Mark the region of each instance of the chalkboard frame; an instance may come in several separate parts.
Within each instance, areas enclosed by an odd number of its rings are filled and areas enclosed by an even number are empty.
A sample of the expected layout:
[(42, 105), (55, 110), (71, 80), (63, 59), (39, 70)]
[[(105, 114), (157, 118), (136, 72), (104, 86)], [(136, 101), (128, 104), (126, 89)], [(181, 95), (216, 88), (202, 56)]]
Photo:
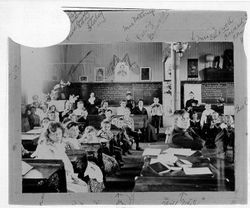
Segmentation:
[[(139, 84), (143, 85), (148, 84), (160, 84), (161, 86), (157, 91), (157, 95), (159, 98), (159, 102), (162, 103), (162, 99), (163, 99), (162, 95), (163, 87), (163, 82), (159, 81), (149, 81), (141, 82), (143, 81), (139, 82), (72, 82), (70, 86), (69, 87), (73, 86), (77, 86), (74, 93), (71, 91), (73, 90), (67, 87), (64, 90), (66, 94), (67, 94), (66, 99), (68, 99), (68, 96), (71, 94), (79, 95), (79, 99), (82, 100), (87, 100), (91, 90), (91, 87), (86, 89), (88, 93), (83, 97), (81, 94), (81, 86), (86, 85), (102, 85), (109, 84), (120, 85), (118, 84), (125, 85), (134, 85)], [(46, 94), (50, 92), (50, 88), (55, 85), (56, 82), (51, 81), (47, 81), (44, 83), (43, 92), (44, 93)], [(115, 103), (110, 103), (108, 104), (112, 107), (117, 107), (119, 106), (119, 102)], [(152, 103), (148, 103), (150, 102), (145, 100), (144, 105), (149, 105), (153, 103), (153, 96), (155, 95), (152, 95)], [(99, 105), (101, 100), (97, 95), (98, 105)], [(126, 93), (124, 93), (124, 100), (126, 97)], [(135, 100), (136, 102), (139, 100)]]
[[(235, 82), (225, 81), (220, 81), (214, 80), (210, 81), (206, 81), (190, 80), (185, 81), (187, 80), (183, 81), (181, 81), (181, 108), (182, 110), (185, 106), (184, 99), (184, 85), (187, 84), (198, 84), (213, 83), (233, 83), (235, 85)], [(235, 88), (235, 86), (233, 87)]]

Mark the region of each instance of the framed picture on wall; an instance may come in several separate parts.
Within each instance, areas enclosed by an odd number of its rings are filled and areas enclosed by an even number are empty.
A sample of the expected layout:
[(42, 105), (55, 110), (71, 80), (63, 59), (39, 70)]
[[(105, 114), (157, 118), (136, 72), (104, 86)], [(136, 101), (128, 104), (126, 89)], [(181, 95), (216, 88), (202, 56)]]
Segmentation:
[(150, 81), (151, 79), (151, 68), (149, 67), (141, 67), (140, 70), (140, 80), (143, 81)]
[(188, 61), (187, 66), (188, 74), (187, 72), (188, 78), (198, 78), (198, 59), (188, 59), (187, 61)]
[(105, 67), (96, 67), (94, 70), (95, 74), (94, 72), (94, 81), (99, 82), (103, 82), (105, 79)]
[(88, 81), (88, 77), (86, 76), (79, 76), (79, 81), (82, 82), (87, 82)]

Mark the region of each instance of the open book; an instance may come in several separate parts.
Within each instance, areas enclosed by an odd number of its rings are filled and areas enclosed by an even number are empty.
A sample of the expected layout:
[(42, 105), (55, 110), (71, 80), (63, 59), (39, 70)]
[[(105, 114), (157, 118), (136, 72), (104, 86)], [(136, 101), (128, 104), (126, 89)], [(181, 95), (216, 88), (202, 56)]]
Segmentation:
[(159, 162), (151, 164), (148, 166), (155, 172), (159, 174), (165, 173), (170, 171), (170, 169), (161, 163)]

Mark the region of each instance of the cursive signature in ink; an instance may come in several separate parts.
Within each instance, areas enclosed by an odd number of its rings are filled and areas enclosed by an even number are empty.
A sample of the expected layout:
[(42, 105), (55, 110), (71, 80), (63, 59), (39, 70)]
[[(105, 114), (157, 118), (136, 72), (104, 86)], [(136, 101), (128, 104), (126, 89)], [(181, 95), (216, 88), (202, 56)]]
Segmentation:
[(104, 12), (89, 12), (86, 11), (82, 12), (69, 12), (67, 13), (70, 19), (71, 23), (71, 29), (69, 35), (68, 34), (67, 40), (69, 40), (77, 30), (85, 26), (88, 31), (92, 31), (95, 27), (99, 27), (100, 25), (106, 21), (106, 19), (103, 13)]
[(177, 199), (171, 199), (167, 197), (166, 196), (161, 204), (166, 205), (195, 205), (199, 204), (197, 200), (192, 198), (188, 197), (188, 194), (184, 192), (183, 192), (179, 194)]
[(230, 17), (228, 18), (223, 26), (218, 28), (212, 27), (205, 31), (203, 35), (202, 32), (198, 32), (202, 34), (197, 34), (194, 32), (192, 32), (192, 40), (197, 41), (214, 40), (219, 37), (223, 37), (224, 39), (228, 39), (231, 37), (232, 37), (234, 41), (236, 39), (243, 34), (243, 29), (246, 22), (247, 17), (245, 14), (243, 17), (242, 16), (238, 22), (237, 20)]
[(156, 34), (160, 27), (167, 19), (169, 15), (169, 13), (167, 12), (162, 12), (158, 20), (155, 24), (153, 23), (151, 22), (153, 21), (148, 21), (144, 28), (141, 32), (136, 35), (136, 37), (138, 40), (142, 40), (145, 36), (146, 37), (150, 40), (152, 40), (154, 39)]
[(116, 202), (114, 203), (117, 205), (122, 205), (131, 204), (133, 203), (133, 199), (132, 195), (131, 197), (127, 194), (125, 194), (117, 193), (114, 198), (115, 198)]
[(134, 16), (131, 17), (132, 21), (128, 24), (127, 25), (123, 25), (123, 28), (124, 32), (129, 30), (133, 27), (134, 27), (137, 22), (150, 15), (155, 16), (155, 10), (144, 10), (140, 12)]

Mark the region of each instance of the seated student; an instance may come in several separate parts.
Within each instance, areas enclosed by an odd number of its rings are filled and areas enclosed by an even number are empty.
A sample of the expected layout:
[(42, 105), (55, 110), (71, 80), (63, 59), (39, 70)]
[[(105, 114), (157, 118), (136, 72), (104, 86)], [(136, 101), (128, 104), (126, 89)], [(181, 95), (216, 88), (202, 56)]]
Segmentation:
[(152, 124), (156, 129), (157, 136), (159, 133), (160, 124), (160, 120), (163, 115), (163, 108), (161, 104), (159, 103), (159, 99), (158, 97), (154, 97), (153, 102), (153, 104), (151, 104), (151, 110), (152, 120)]
[(33, 95), (32, 97), (32, 101), (31, 106), (35, 106), (33, 107), (38, 108), (40, 107), (40, 103), (39, 96), (37, 95)]
[[(108, 140), (103, 138), (97, 137), (97, 133), (95, 128), (91, 126), (87, 126), (85, 129), (83, 136), (79, 139), (80, 144), (85, 144), (90, 143), (88, 144), (95, 143), (107, 143), (108, 141)], [(103, 162), (104, 166), (105, 173), (110, 174), (114, 173), (119, 167), (118, 162), (112, 157), (104, 153), (102, 153)], [(102, 149), (99, 150), (102, 151)], [(103, 151), (106, 152), (106, 150)]]
[[(85, 179), (85, 176), (87, 176), (90, 178), (87, 181), (90, 187), (90, 191), (93, 192), (101, 192), (104, 188), (103, 179), (103, 175), (99, 167), (93, 162), (87, 161), (87, 159), (83, 162), (87, 164), (87, 168), (85, 164), (86, 169), (82, 175), (81, 170), (82, 172), (81, 168), (79, 174), (80, 172), (81, 179)], [(79, 150), (81, 146), (79, 142), (79, 137), (80, 137), (78, 125), (77, 123), (70, 121), (68, 121), (65, 125), (65, 136), (63, 139), (63, 143), (65, 144), (65, 148), (68, 149), (75, 150)]]
[(111, 128), (111, 122), (108, 120), (103, 120), (101, 124), (102, 129), (98, 131), (97, 136), (101, 138), (104, 138), (109, 141), (109, 154), (110, 156), (114, 155), (116, 159), (120, 166), (124, 164), (123, 159), (122, 161), (122, 156), (121, 141), (112, 133)]
[(44, 129), (46, 129), (48, 126), (50, 122), (50, 119), (48, 117), (44, 117), (42, 121), (41, 122), (41, 127)]
[(74, 113), (78, 118), (78, 120), (82, 118), (85, 120), (87, 119), (88, 113), (85, 107), (84, 108), (84, 104), (83, 101), (78, 101), (77, 104), (77, 108), (73, 111), (73, 115)]
[(230, 131), (232, 130), (229, 123), (228, 124), (225, 118), (227, 117), (223, 116), (222, 119), (217, 112), (213, 112), (212, 115), (212, 120), (209, 126), (204, 126), (204, 127), (206, 130), (205, 135), (207, 140), (206, 145), (209, 148), (216, 148), (217, 152), (218, 153), (222, 153), (226, 151), (227, 149), (228, 144), (229, 146), (230, 141), (234, 140), (234, 131)]
[(109, 120), (111, 122), (114, 117), (113, 112), (111, 109), (108, 109), (104, 112), (105, 113), (99, 116), (103, 119), (101, 120)]
[(133, 113), (131, 114), (140, 115), (145, 115), (148, 120), (148, 114), (146, 108), (144, 107), (144, 103), (142, 99), (139, 99), (137, 106), (131, 111)]
[(63, 161), (66, 173), (67, 189), (72, 192), (88, 192), (88, 187), (86, 183), (80, 179), (78, 177), (74, 172), (73, 167), (68, 157), (65, 152), (65, 148), (62, 142), (63, 135), (64, 133), (64, 129), (60, 123), (56, 122), (51, 122), (48, 126), (46, 130), (41, 136), (41, 140), (40, 140), (36, 150), (36, 151), (31, 155), (37, 159), (58, 159)]
[(47, 117), (48, 106), (47, 103), (42, 103), (36, 110), (36, 114), (39, 116), (40, 120), (43, 120), (44, 117)]
[(178, 110), (174, 112), (174, 128), (172, 132), (172, 140), (173, 144), (177, 145), (183, 148), (189, 148), (197, 150), (199, 150), (203, 148), (205, 142), (190, 128), (190, 121), (189, 114), (184, 110)]
[(51, 120), (49, 121), (59, 122), (59, 118), (56, 116), (56, 112), (52, 111), (48, 112), (48, 118)]
[(79, 131), (80, 133), (78, 126), (78, 124), (74, 122), (70, 121), (69, 122), (65, 124), (65, 136), (63, 140), (63, 141), (66, 145), (66, 150), (67, 148), (70, 149), (80, 149), (79, 138)]
[(60, 121), (59, 116), (59, 112), (57, 110), (55, 105), (51, 105), (48, 110), (48, 115), (50, 112), (54, 112), (55, 113), (55, 117), (54, 121), (59, 122)]
[(146, 116), (146, 120), (145, 127), (144, 129), (140, 129), (144, 138), (145, 138), (145, 141), (155, 141), (157, 140), (157, 136), (156, 136), (154, 127), (148, 122), (148, 115), (147, 111), (144, 107), (144, 104), (142, 99), (141, 98), (138, 102), (138, 105), (133, 109), (132, 113), (135, 115), (144, 115)]
[(31, 129), (30, 125), (27, 111), (28, 111), (25, 104), (22, 104), (21, 107), (21, 124), (22, 124), (21, 128), (22, 132), (26, 132), (30, 130)]
[(120, 107), (117, 108), (117, 115), (125, 115), (126, 107), (126, 100), (121, 100), (120, 103)]
[(194, 111), (193, 112), (191, 116), (190, 125), (190, 126), (196, 133), (197, 134), (200, 136), (202, 136), (201, 129), (200, 120), (198, 118), (198, 113)]
[(204, 124), (206, 124), (210, 122), (209, 120), (211, 119), (211, 116), (213, 112), (216, 112), (212, 109), (211, 108), (211, 104), (206, 104), (205, 106), (205, 110), (202, 112), (201, 121), (200, 120), (201, 124), (201, 128), (203, 128)]
[(126, 94), (126, 107), (130, 109), (131, 113), (132, 111), (135, 107), (135, 102), (132, 98), (132, 95), (130, 91), (129, 90)]
[(119, 128), (121, 128), (125, 130), (125, 137), (127, 133), (127, 135), (133, 137), (133, 138), (135, 141), (136, 146), (136, 150), (140, 151), (142, 150), (139, 146), (139, 142), (140, 138), (139, 134), (134, 129), (134, 120), (130, 116), (131, 113), (129, 108), (125, 108), (124, 115), (125, 116), (116, 119), (112, 119), (112, 123), (118, 127)]
[(221, 128), (225, 129), (225, 132), (228, 138), (225, 145), (226, 146), (228, 145), (234, 148), (234, 136), (235, 138), (234, 122), (233, 117), (229, 115), (225, 115), (223, 118), (223, 123), (226, 125), (222, 126), (221, 124)]
[(98, 110), (98, 115), (103, 116), (101, 115), (105, 115), (106, 110), (108, 110), (108, 104), (109, 106), (108, 101), (104, 100), (101, 102), (101, 106)]
[(202, 131), (204, 137), (206, 141), (206, 147), (208, 148), (212, 148), (212, 149), (216, 147), (215, 143), (215, 139), (217, 135), (221, 132), (222, 129), (220, 128), (221, 122), (220, 117), (219, 119), (219, 114), (216, 112), (212, 112), (211, 117), (212, 118), (207, 119), (207, 121), (208, 122), (204, 123)]
[(69, 115), (73, 113), (73, 105), (68, 99), (65, 103), (64, 110), (61, 115), (62, 119), (61, 117), (62, 122), (65, 118), (69, 117)]
[(35, 126), (36, 127), (40, 126), (40, 120), (39, 116), (36, 114), (36, 107), (32, 106), (31, 105), (30, 111), (30, 115), (28, 116), (29, 120), (29, 123), (32, 130)]

